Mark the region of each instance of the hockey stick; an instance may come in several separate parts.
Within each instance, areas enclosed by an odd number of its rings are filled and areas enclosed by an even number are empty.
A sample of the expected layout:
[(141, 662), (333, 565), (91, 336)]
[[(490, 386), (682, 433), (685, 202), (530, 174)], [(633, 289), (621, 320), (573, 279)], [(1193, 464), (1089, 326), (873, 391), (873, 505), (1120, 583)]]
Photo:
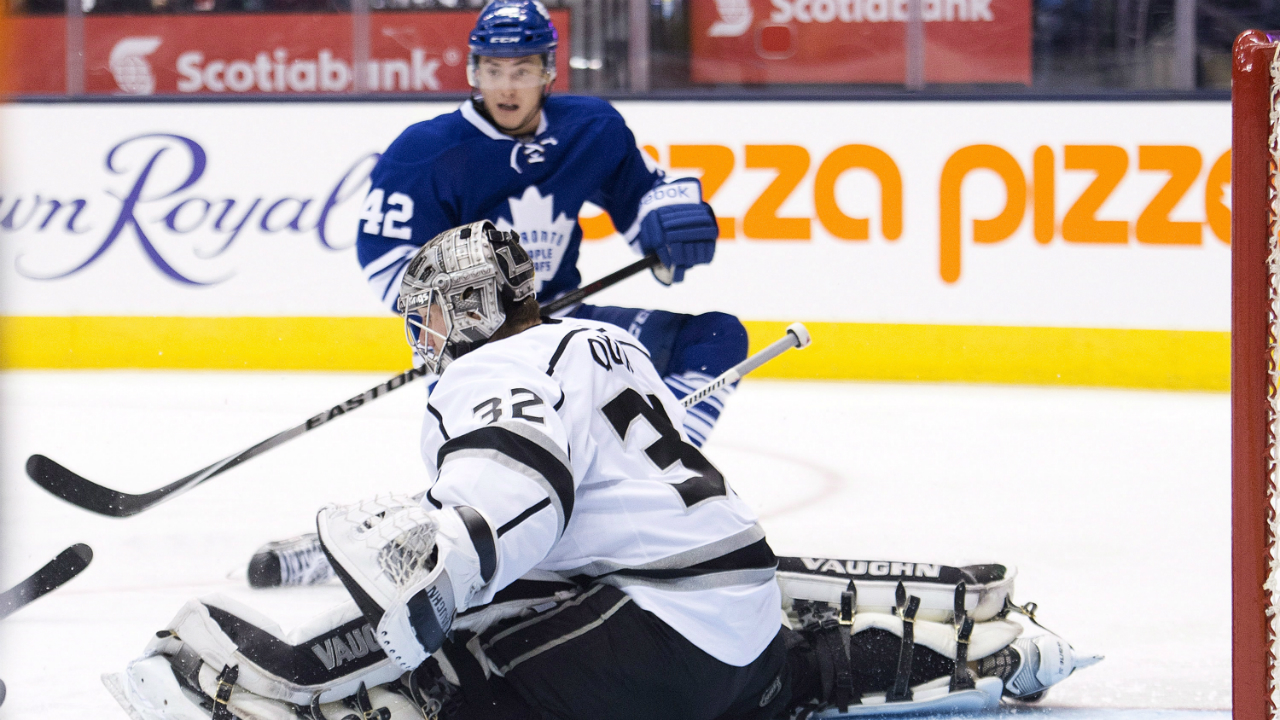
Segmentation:
[(0, 620), (69, 581), (85, 569), (91, 562), (93, 555), (91, 548), (83, 543), (78, 543), (66, 549), (30, 576), (9, 590), (0, 594)]
[(733, 367), (700, 389), (682, 399), (681, 404), (686, 408), (696, 404), (720, 388), (741, 378), (789, 349), (807, 347), (811, 342), (809, 334), (803, 324), (796, 322), (786, 328), (786, 335)]
[(631, 264), (559, 298), (544, 304), (541, 308), (541, 315), (547, 316), (579, 302), (587, 297), (613, 285), (620, 281), (646, 269), (659, 266), (660, 262), (655, 254), (650, 254)]
[[(89, 511), (112, 517), (129, 517), (182, 494), (226, 471), (372, 401), (427, 374), (426, 368), (413, 368), (308, 419), (304, 422), (270, 437), (236, 454), (227, 457), (158, 489), (140, 494), (123, 493), (95, 483), (71, 471), (48, 457), (38, 454), (31, 455), (26, 464), (26, 471), (33, 481), (56, 496)], [(579, 302), (593, 294), (658, 263), (656, 255), (648, 256), (543, 306), (542, 314), (549, 314)]]

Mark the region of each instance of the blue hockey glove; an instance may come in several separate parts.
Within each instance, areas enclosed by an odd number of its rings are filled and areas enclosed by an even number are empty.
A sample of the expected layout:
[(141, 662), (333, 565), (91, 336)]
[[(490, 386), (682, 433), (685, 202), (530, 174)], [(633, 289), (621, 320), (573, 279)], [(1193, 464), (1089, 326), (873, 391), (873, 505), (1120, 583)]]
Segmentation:
[[(665, 269), (655, 268), (655, 276), (664, 282), (681, 282), (686, 269), (695, 265), (709, 263), (714, 255), (719, 229), (712, 207), (701, 200), (700, 183), (695, 179), (683, 179), (672, 183), (658, 186), (645, 195), (641, 202), (639, 231), (636, 237), (640, 250), (645, 253), (655, 252)], [(670, 275), (670, 281), (664, 279), (662, 269)]]

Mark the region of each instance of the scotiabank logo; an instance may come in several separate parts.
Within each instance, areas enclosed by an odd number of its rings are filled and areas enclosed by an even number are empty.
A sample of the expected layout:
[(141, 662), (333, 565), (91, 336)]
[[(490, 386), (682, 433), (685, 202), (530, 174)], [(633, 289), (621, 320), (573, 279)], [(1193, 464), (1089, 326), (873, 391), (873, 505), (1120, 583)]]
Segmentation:
[(114, 44), (109, 57), (109, 69), (120, 90), (124, 93), (134, 95), (151, 95), (155, 92), (156, 81), (147, 57), (161, 45), (161, 37), (126, 37)]
[(754, 16), (750, 0), (716, 0), (715, 4), (719, 19), (712, 24), (708, 31), (708, 37), (741, 37), (750, 27)]
[[(772, 23), (829, 23), (837, 21), (844, 23), (877, 22), (906, 22), (908, 18), (908, 0), (771, 0), (774, 9), (769, 16)], [(994, 23), (995, 17), (991, 8), (992, 0), (923, 0), (922, 15), (925, 22), (981, 21)]]
[[(207, 58), (204, 52), (193, 50), (178, 55), (176, 66), (178, 74), (177, 90), (186, 94), (204, 91), (241, 93), (254, 92), (343, 92), (353, 89), (354, 75), (352, 64), (336, 56), (331, 49), (320, 49), (316, 56), (291, 58), (285, 48), (277, 48), (270, 52), (259, 52), (252, 58)], [(412, 49), (408, 60), (401, 58), (372, 59), (368, 65), (367, 88), (374, 91), (433, 91), (442, 89), (437, 75), (443, 59), (428, 58), (424, 49)], [(460, 54), (451, 48), (443, 58), (444, 62), (460, 61)]]

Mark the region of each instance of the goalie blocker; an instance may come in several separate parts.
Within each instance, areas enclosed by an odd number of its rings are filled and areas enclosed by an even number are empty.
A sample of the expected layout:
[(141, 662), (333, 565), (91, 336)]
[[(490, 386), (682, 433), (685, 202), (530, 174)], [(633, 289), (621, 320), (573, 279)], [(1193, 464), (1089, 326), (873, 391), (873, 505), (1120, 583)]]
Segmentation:
[[(456, 615), (443, 649), (406, 673), (379, 649), (375, 628), (355, 605), (346, 604), (287, 634), (271, 621), (234, 600), (217, 596), (189, 602), (125, 672), (104, 676), (104, 682), (134, 720), (282, 720), (344, 718), (354, 712), (386, 720), (467, 718), (479, 701), (493, 718), (508, 688), (500, 672), (512, 657), (502, 641), (536, 618), (573, 616), (581, 608), (612, 604), (617, 589), (597, 584), (583, 587), (558, 577), (520, 579), (488, 604)], [(1076, 654), (1068, 643), (1035, 623), (1033, 603), (1019, 608), (1010, 600), (1016, 571), (1003, 565), (946, 566), (933, 564), (783, 557), (776, 577), (782, 590), (785, 624), (779, 640), (787, 645), (787, 667), (760, 699), (777, 716), (836, 718), (873, 714), (970, 711), (995, 707), (1002, 697), (1032, 701), (1073, 672), (1101, 658)]]

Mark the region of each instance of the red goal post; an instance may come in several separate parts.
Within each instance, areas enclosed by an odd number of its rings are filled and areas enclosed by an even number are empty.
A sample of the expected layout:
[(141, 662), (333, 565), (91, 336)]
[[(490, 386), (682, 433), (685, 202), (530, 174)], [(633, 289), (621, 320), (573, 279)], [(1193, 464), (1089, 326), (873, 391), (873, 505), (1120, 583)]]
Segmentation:
[(1275, 285), (1280, 271), (1277, 171), (1280, 136), (1277, 113), (1280, 36), (1252, 30), (1238, 36), (1233, 51), (1232, 110), (1232, 455), (1233, 715), (1236, 720), (1267, 720), (1275, 714), (1275, 629), (1273, 612), (1275, 548), (1277, 441), (1277, 325), (1280, 320), (1280, 292)]

